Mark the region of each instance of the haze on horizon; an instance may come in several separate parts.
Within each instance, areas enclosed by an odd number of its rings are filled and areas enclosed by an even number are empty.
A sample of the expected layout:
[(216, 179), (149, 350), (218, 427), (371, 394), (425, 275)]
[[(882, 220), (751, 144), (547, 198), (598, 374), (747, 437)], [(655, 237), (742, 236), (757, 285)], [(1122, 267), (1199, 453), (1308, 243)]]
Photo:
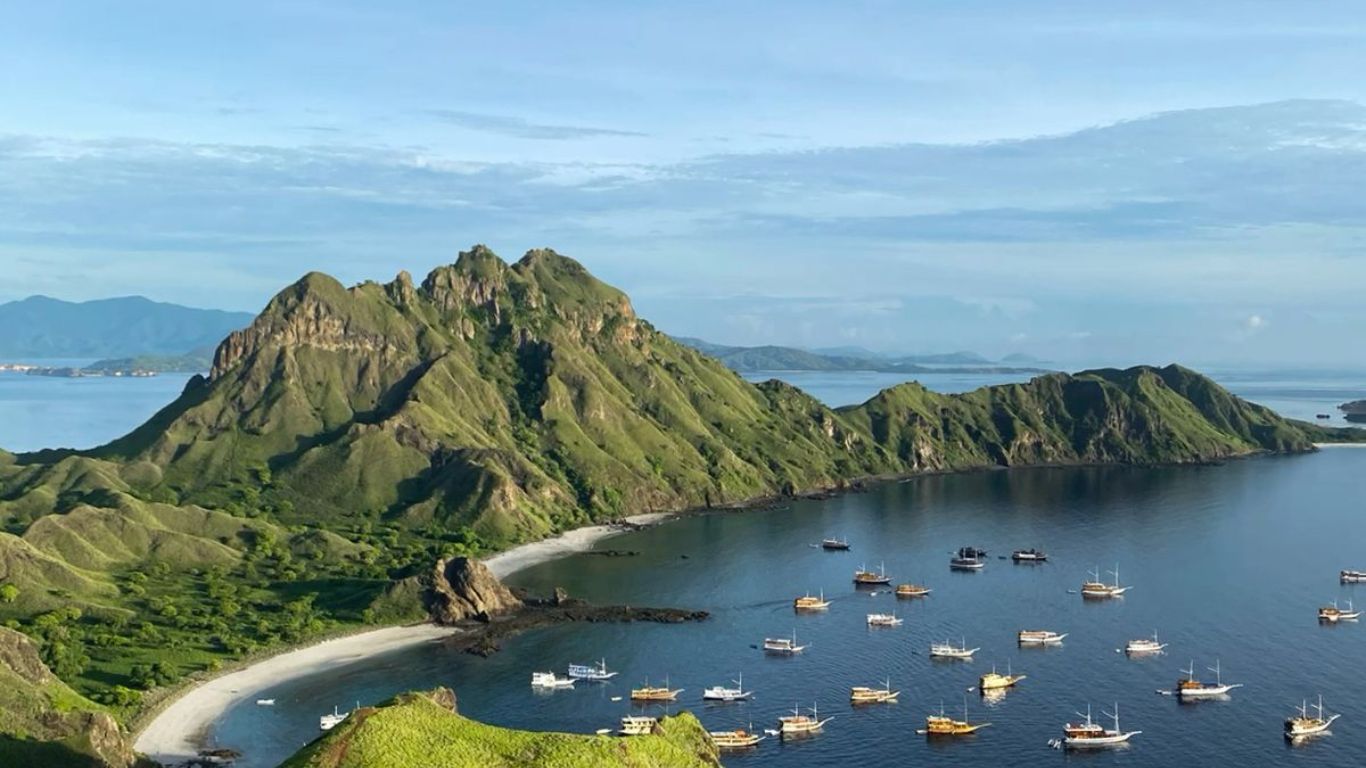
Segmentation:
[(479, 241), (512, 260), (531, 247), (553, 247), (629, 293), (640, 313), (668, 332), (732, 344), (857, 345), (880, 351), (1026, 352), (1055, 361), (1338, 365), (1366, 323), (1366, 189), (1366, 68), (1366, 13), (1359, 4), (1048, 2), (701, 4), (684, 9), (611, 2), (588, 5), (404, 3), (399, 7), (301, 1), (188, 7), (170, 2), (9, 6), (0, 12), (0, 302), (39, 293), (74, 300), (133, 294), (198, 306), (254, 311), (305, 271), (323, 270), (348, 283), (426, 271)]

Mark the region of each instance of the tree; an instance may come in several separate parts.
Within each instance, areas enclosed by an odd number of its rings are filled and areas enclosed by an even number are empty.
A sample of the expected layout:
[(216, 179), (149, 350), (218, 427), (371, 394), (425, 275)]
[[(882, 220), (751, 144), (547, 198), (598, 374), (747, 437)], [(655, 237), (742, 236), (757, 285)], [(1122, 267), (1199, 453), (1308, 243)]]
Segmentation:
[(11, 604), (17, 601), (20, 591), (18, 587), (10, 583), (0, 585), (0, 602)]

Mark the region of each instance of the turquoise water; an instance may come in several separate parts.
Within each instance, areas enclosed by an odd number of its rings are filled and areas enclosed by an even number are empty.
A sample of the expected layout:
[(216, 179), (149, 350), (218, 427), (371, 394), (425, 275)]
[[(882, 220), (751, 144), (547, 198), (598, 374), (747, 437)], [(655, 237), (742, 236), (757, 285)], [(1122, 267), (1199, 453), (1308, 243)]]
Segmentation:
[[(46, 448), (91, 448), (126, 434), (178, 396), (190, 377), (184, 374), (162, 374), (151, 378), (110, 377), (68, 378), (36, 376), (0, 371), (0, 448), (13, 452), (31, 451)], [(51, 366), (84, 366), (94, 361), (88, 360), (24, 361)]]
[[(1366, 568), (1366, 518), (1359, 511), (1366, 485), (1366, 450), (1339, 447), (1311, 455), (1233, 461), (1221, 466), (1152, 469), (1080, 468), (1003, 471), (920, 478), (822, 501), (802, 500), (763, 510), (698, 515), (613, 539), (610, 547), (641, 552), (634, 558), (570, 557), (523, 571), (511, 581), (541, 592), (558, 585), (592, 601), (707, 609), (710, 621), (679, 626), (598, 624), (554, 627), (512, 639), (494, 658), (480, 659), (432, 646), (270, 688), (276, 707), (238, 706), (215, 729), (217, 743), (246, 750), (245, 766), (271, 766), (316, 734), (317, 716), (337, 705), (373, 703), (399, 691), (445, 684), (457, 690), (463, 713), (501, 726), (589, 733), (636, 709), (611, 699), (650, 679), (686, 689), (677, 706), (652, 712), (691, 708), (709, 728), (769, 727), (797, 702), (836, 716), (822, 735), (793, 744), (770, 739), (749, 755), (728, 757), (730, 766), (822, 766), (855, 759), (865, 764), (1050, 765), (1062, 762), (1127, 766), (1366, 765), (1366, 701), (1360, 692), (1366, 656), (1366, 625), (1320, 626), (1314, 617), (1318, 605), (1366, 593), (1336, 583), (1340, 567)], [(1029, 676), (1000, 702), (987, 704), (975, 693), (966, 694), (971, 718), (993, 724), (970, 740), (931, 742), (913, 732), (939, 704), (961, 709), (965, 693), (992, 664)], [(1046, 746), (1076, 709), (1110, 707), (1118, 701), (1125, 727), (1144, 731), (1130, 747), (1107, 754), (1065, 755)], [(541, 695), (529, 690), (529, 673), (602, 657), (622, 674), (611, 684)], [(1319, 695), (1343, 717), (1331, 736), (1302, 747), (1289, 747), (1281, 737), (1281, 721), (1302, 698)], [(1226, 681), (1245, 683), (1228, 701), (1184, 705), (1155, 691), (1172, 687), (1189, 661), (1201, 669), (1220, 661)], [(850, 582), (856, 566), (884, 564), (896, 580), (928, 583), (933, 596), (916, 602), (857, 591)], [(1120, 601), (1085, 602), (1074, 592), (1092, 567), (1111, 568), (1117, 561), (1132, 591)], [(902, 693), (900, 704), (854, 709), (847, 702), (849, 686), (878, 684), (887, 676)], [(701, 689), (731, 680), (740, 672), (757, 695), (750, 704), (703, 706)], [(973, 664), (932, 662), (927, 655), (930, 641), (961, 637), (982, 648)], [(798, 658), (767, 658), (754, 647), (764, 638), (794, 630), (812, 648)], [(993, 555), (981, 573), (949, 572), (948, 552), (965, 544), (986, 547)], [(1155, 632), (1170, 646), (1168, 655), (1136, 661), (1116, 652), (1127, 640)], [(1022, 628), (1069, 632), (1063, 647), (1044, 650), (1017, 648), (1014, 634)], [(827, 615), (794, 616), (791, 598), (820, 588), (835, 601)], [(1049, 564), (1019, 567), (996, 556), (1029, 545), (1048, 550)], [(907, 621), (898, 629), (868, 630), (864, 615), (894, 610)], [(830, 533), (848, 537), (854, 551), (832, 554), (810, 546)]]

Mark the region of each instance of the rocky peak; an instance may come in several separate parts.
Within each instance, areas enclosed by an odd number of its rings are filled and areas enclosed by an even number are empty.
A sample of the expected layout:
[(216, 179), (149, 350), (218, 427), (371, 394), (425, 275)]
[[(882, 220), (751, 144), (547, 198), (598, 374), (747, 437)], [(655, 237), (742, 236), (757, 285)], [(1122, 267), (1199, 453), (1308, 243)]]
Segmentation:
[(438, 560), (433, 572), (428, 607), (432, 617), (438, 624), (451, 624), (470, 619), (486, 621), (491, 617), (516, 611), (522, 607), (522, 602), (481, 562), (465, 557)]
[(401, 270), (393, 281), (385, 285), (385, 292), (396, 305), (403, 307), (411, 305), (416, 300), (416, 293), (411, 275), (405, 270)]

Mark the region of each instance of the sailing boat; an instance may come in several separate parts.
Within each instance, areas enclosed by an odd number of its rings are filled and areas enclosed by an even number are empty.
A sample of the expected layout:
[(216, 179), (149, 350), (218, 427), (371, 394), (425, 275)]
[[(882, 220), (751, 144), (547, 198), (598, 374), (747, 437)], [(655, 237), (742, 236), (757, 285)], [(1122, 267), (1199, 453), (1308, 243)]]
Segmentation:
[(578, 664), (570, 664), (567, 671), (570, 678), (596, 682), (609, 680), (619, 672), (607, 670), (605, 659), (601, 659), (597, 664), (582, 665)]
[(736, 687), (732, 688), (717, 686), (704, 689), (702, 699), (709, 701), (717, 701), (728, 702), (746, 700), (753, 696), (753, 692), (743, 690), (743, 676), (741, 672), (736, 680), (732, 681)]
[(1132, 655), (1161, 653), (1167, 646), (1167, 644), (1159, 642), (1157, 633), (1155, 631), (1151, 638), (1136, 639), (1128, 641), (1124, 650), (1126, 654)]
[(897, 617), (895, 613), (889, 614), (875, 613), (867, 614), (866, 621), (867, 625), (871, 627), (894, 627), (899, 626), (903, 623), (903, 619)]
[(1216, 673), (1216, 684), (1203, 683), (1195, 679), (1193, 672), (1193, 661), (1187, 670), (1183, 670), (1188, 676), (1184, 679), (1179, 681), (1175, 692), (1182, 700), (1217, 697), (1226, 695), (1230, 690), (1243, 686), (1240, 684), (1223, 684), (1221, 680), (1221, 674), (1218, 660), (1216, 666), (1208, 669)]
[(890, 584), (892, 578), (886, 575), (885, 570), (885, 563), (883, 563), (878, 572), (873, 572), (866, 569), (866, 566), (862, 566), (854, 573), (853, 580), (856, 586), (873, 586)]
[(748, 729), (738, 728), (728, 731), (713, 731), (708, 734), (711, 738), (714, 745), (721, 750), (747, 749), (755, 746), (767, 737), (754, 732), (752, 722)]
[(1350, 599), (1349, 598), (1347, 610), (1340, 609), (1335, 599), (1330, 606), (1321, 607), (1318, 612), (1318, 617), (1321, 622), (1336, 623), (1339, 621), (1355, 621), (1361, 616), (1361, 611), (1355, 611)]
[(631, 701), (674, 701), (684, 689), (669, 689), (667, 676), (663, 687), (652, 687), (647, 680), (643, 687), (632, 689), (630, 695)]
[(974, 648), (970, 649), (966, 648), (965, 641), (960, 641), (960, 646), (954, 646), (949, 640), (942, 643), (931, 643), (930, 656), (933, 658), (944, 658), (966, 660), (971, 660), (972, 656), (980, 648)]
[(1335, 713), (1325, 719), (1322, 698), (1320, 694), (1316, 708), (1318, 713), (1316, 717), (1309, 717), (1308, 712), (1307, 702), (1302, 702), (1298, 715), (1286, 718), (1284, 731), (1287, 739), (1296, 740), (1328, 733), (1328, 729), (1340, 715)]
[(1019, 682), (1026, 679), (1026, 675), (1014, 676), (1008, 663), (1008, 672), (1004, 675), (998, 674), (994, 665), (990, 673), (982, 675), (979, 680), (979, 689), (985, 696), (988, 691), (1005, 689), (1012, 687)]
[(817, 706), (814, 702), (809, 716), (801, 713), (799, 706), (795, 706), (791, 715), (779, 717), (780, 731), (783, 737), (791, 737), (816, 733), (822, 730), (824, 725), (834, 718), (819, 719)]
[(945, 715), (942, 703), (939, 715), (931, 715), (926, 718), (926, 727), (915, 731), (919, 734), (930, 736), (963, 736), (972, 734), (983, 728), (988, 727), (991, 723), (972, 723), (968, 720), (967, 707), (967, 698), (965, 694), (963, 707), (964, 715), (963, 720), (955, 720)]
[(320, 730), (325, 731), (331, 730), (342, 722), (349, 716), (350, 712), (344, 713), (339, 712), (338, 708), (334, 704), (334, 712), (330, 714), (325, 714), (321, 716), (319, 722), (320, 726)]
[(900, 691), (894, 691), (890, 689), (890, 679), (886, 679), (883, 689), (861, 686), (851, 688), (851, 704), (891, 703), (896, 701)]
[(818, 596), (811, 596), (808, 592), (805, 596), (799, 597), (794, 600), (794, 610), (799, 612), (806, 611), (823, 611), (829, 608), (830, 602), (825, 599), (823, 593), (823, 589)]
[(1119, 568), (1117, 563), (1115, 569), (1109, 572), (1114, 578), (1114, 584), (1106, 584), (1100, 580), (1099, 569), (1091, 571), (1092, 580), (1083, 583), (1080, 594), (1085, 598), (1112, 598), (1121, 596), (1132, 587), (1120, 585)]
[(1127, 742), (1132, 737), (1141, 733), (1141, 731), (1126, 732), (1121, 730), (1119, 720), (1117, 702), (1114, 713), (1105, 713), (1113, 717), (1114, 729), (1106, 729), (1092, 720), (1089, 703), (1084, 723), (1069, 723), (1065, 725), (1062, 746), (1074, 749), (1118, 746)]
[(795, 628), (790, 638), (765, 638), (763, 644), (763, 649), (766, 653), (780, 655), (792, 655), (803, 652), (810, 645), (798, 645), (796, 639)]

